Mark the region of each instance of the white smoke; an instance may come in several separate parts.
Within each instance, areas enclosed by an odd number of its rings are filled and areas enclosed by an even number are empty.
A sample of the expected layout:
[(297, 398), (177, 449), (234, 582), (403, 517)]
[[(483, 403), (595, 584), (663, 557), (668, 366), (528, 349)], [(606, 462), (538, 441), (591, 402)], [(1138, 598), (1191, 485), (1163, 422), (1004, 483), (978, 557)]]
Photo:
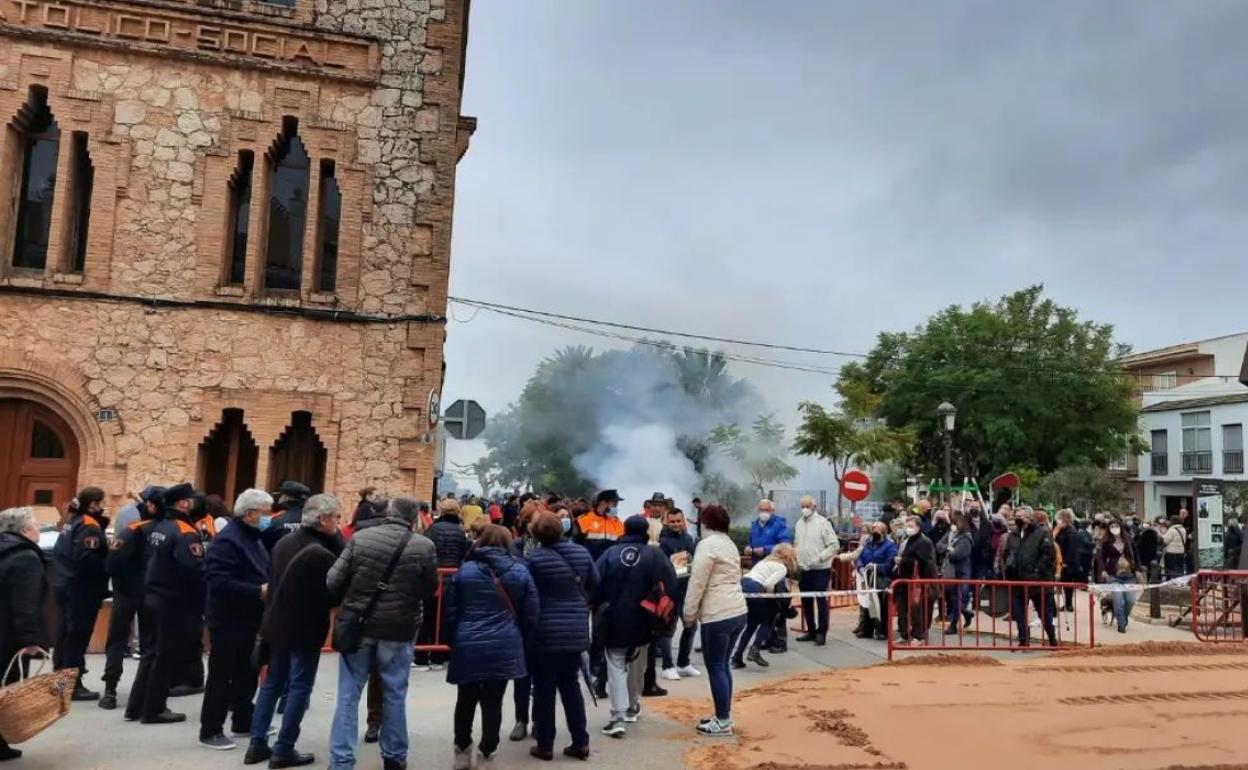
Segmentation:
[(697, 489), (699, 480), (692, 462), (677, 449), (677, 435), (671, 428), (653, 423), (639, 425), (608, 424), (603, 432), (602, 441), (589, 451), (575, 457), (573, 463), (577, 470), (600, 488), (616, 488), (624, 501), (620, 505), (620, 516), (625, 517), (642, 511), (643, 502), (657, 491), (675, 499), (677, 506), (688, 511), (692, 492)]

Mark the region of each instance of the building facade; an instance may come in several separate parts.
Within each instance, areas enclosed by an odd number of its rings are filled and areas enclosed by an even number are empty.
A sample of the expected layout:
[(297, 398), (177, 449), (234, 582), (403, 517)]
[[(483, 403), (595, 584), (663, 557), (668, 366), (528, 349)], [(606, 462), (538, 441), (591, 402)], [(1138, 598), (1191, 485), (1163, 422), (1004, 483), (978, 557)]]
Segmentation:
[(0, 111), (5, 120), (0, 178), (0, 504), (61, 505), (83, 484), (99, 485), (118, 498), (149, 484), (189, 480), (228, 499), (248, 485), (273, 486), (288, 477), (346, 495), (368, 484), (393, 492), (426, 493), (434, 484), (430, 408), (440, 387), (455, 171), (476, 122), (460, 115), (468, 2), (460, 0), (0, 0)]

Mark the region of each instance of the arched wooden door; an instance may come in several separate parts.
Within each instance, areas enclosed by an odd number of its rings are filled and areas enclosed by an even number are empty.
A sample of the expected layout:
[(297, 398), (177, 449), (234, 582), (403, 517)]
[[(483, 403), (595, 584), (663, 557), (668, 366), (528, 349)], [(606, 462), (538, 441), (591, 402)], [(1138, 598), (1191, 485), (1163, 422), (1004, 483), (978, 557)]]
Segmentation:
[(79, 449), (74, 435), (66, 422), (51, 410), (37, 403), (19, 399), (0, 399), (0, 508), (22, 505), (36, 506), (42, 519), (55, 524), (58, 511), (74, 497), (78, 473)]

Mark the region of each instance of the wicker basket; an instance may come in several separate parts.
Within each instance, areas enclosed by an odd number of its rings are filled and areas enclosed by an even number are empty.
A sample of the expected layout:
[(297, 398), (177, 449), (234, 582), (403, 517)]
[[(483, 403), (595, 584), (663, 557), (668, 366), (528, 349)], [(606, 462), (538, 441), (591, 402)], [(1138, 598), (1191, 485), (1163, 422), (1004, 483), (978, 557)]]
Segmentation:
[[(0, 687), (0, 734), (9, 744), (19, 744), (29, 740), (69, 713), (71, 701), (77, 678), (77, 669), (64, 669), (46, 674), (40, 673), (50, 654), (43, 650), (44, 659), (36, 673), (10, 685)], [(5, 670), (5, 679), (20, 659), (20, 651)]]

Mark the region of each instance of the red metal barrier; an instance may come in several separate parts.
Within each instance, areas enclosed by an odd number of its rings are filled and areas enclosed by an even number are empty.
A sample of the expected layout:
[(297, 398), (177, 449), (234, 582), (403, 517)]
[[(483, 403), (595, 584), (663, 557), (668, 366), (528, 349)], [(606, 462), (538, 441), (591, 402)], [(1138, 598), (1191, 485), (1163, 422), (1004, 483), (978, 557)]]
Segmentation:
[[(1007, 651), (1041, 649), (1045, 646), (1083, 645), (1095, 647), (1095, 622), (1098, 600), (1094, 594), (1087, 593), (1086, 639), (1080, 639), (1079, 612), (1060, 613), (1057, 605), (1063, 588), (1086, 589), (1086, 584), (1052, 582), (961, 579), (898, 579), (887, 590), (888, 659), (892, 660), (895, 649), (949, 651), (968, 650)], [(930, 627), (936, 622), (937, 639), (932, 640)], [(1032, 628), (1032, 617), (1040, 619), (1040, 628)], [(1034, 647), (1029, 643), (1038, 635), (1042, 644)], [(946, 625), (956, 618), (957, 626), (952, 632)], [(1021, 613), (1022, 628), (1013, 616)], [(905, 635), (899, 632), (899, 617)]]
[(1219, 571), (1203, 570), (1194, 575), (1190, 583), (1192, 608), (1192, 632), (1199, 641), (1210, 642), (1243, 642), (1248, 639), (1248, 615), (1245, 611), (1245, 606), (1248, 602), (1248, 570)]
[(438, 568), (439, 586), (435, 595), (436, 603), (436, 615), (434, 629), (434, 637), (431, 644), (416, 644), (414, 648), (416, 652), (450, 652), (450, 646), (442, 641), (442, 627), (445, 586), (448, 578), (452, 576), (457, 572), (457, 568)]

